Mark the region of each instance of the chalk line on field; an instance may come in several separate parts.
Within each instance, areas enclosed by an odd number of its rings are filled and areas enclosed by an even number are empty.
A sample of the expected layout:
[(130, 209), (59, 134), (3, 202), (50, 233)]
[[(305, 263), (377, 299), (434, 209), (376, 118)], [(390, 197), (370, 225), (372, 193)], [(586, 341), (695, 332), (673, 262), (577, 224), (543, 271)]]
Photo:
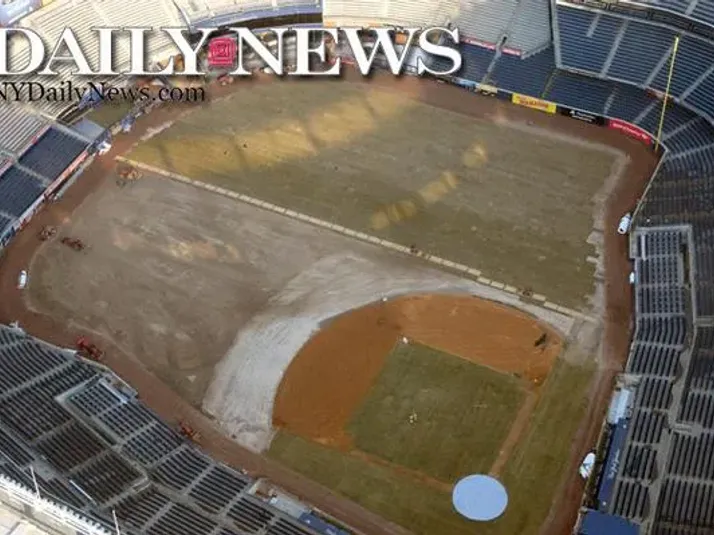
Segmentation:
[[(189, 178), (151, 165), (119, 156), (116, 160), (133, 166), (142, 170), (234, 199), (290, 218), (308, 223), (365, 242), (374, 244), (386, 249), (414, 256), (437, 266), (441, 266), (499, 290), (516, 295), (522, 295), (518, 289), (510, 285), (482, 277), (482, 272), (475, 268), (426, 253), (414, 255), (408, 247), (361, 232), (357, 231), (283, 207), (224, 188)], [(531, 299), (537, 302), (539, 306), (575, 319), (597, 322), (597, 319), (578, 311), (553, 303), (541, 294), (534, 294)]]

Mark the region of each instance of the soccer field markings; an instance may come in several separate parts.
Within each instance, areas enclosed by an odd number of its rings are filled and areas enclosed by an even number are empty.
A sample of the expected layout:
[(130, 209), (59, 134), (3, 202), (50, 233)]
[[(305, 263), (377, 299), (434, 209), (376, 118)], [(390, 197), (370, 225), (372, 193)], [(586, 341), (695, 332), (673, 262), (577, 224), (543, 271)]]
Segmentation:
[[(154, 166), (123, 157), (117, 157), (116, 160), (142, 170), (230, 198), (300, 221), (306, 222), (361, 241), (378, 245), (384, 248), (412, 256), (415, 256), (410, 248), (402, 245), (314, 217), (224, 188), (189, 178)], [(467, 276), (481, 284), (521, 297), (522, 293), (515, 287), (482, 276), (482, 272), (475, 268), (426, 253), (420, 253), (418, 257), (432, 264), (445, 267)], [(539, 294), (533, 294), (528, 298), (543, 308), (573, 318), (596, 322), (595, 318), (572, 309), (557, 304), (547, 300), (546, 296)]]

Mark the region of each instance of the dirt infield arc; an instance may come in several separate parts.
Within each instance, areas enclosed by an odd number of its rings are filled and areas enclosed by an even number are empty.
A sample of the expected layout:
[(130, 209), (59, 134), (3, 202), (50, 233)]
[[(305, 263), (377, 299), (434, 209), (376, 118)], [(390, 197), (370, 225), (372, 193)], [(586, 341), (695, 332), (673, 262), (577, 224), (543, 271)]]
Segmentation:
[[(562, 347), (562, 340), (555, 331), (519, 310), (476, 297), (441, 295), (422, 295), (404, 297), (377, 303), (337, 317), (327, 325), (306, 344), (288, 367), (277, 394), (274, 409), (274, 424), (291, 432), (327, 444), (348, 446), (349, 439), (343, 433), (348, 421), (377, 378), (392, 347), (403, 337), (463, 358), (494, 370), (523, 377), (529, 384), (536, 386), (544, 380)], [(537, 348), (534, 343), (546, 334), (545, 343)]]

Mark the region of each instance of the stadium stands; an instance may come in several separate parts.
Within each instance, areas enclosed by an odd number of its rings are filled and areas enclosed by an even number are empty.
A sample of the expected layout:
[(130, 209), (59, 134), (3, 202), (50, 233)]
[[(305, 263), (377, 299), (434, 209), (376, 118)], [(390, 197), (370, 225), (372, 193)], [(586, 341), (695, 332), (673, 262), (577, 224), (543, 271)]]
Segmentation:
[(501, 2), (474, 2), (464, 1), (460, 3), (460, 8), (457, 17), (451, 21), (455, 27), (458, 27), (463, 38), (472, 38), (492, 44), (500, 43), (508, 28), (516, 12), (518, 5), (518, 0), (505, 0)]
[(562, 67), (596, 75), (600, 74), (615, 45), (618, 36), (622, 32), (623, 22), (619, 19), (608, 17), (591, 11), (558, 4), (557, 9), (557, 17), (558, 31), (560, 38), (560, 54)]
[(26, 111), (19, 106), (3, 100), (0, 104), (0, 125), (3, 125), (3, 133), (0, 139), (0, 150), (7, 153), (16, 153), (21, 152), (38, 138), (49, 126), (48, 122), (33, 113)]
[(688, 18), (695, 21), (700, 21), (709, 24), (714, 24), (714, 5), (711, 0), (638, 0), (638, 4), (644, 5), (654, 9), (686, 16)]
[(224, 26), (250, 20), (255, 20), (298, 15), (320, 14), (322, 9), (320, 0), (181, 0), (177, 4), (189, 24), (200, 27), (202, 24)]
[(714, 65), (711, 60), (714, 55), (714, 43), (701, 37), (649, 22), (623, 18), (619, 15), (594, 11), (558, 2), (557, 7), (558, 38), (555, 45), (559, 48), (559, 67), (657, 90), (661, 92), (666, 90), (670, 64), (676, 35), (681, 37), (669, 93), (686, 106), (714, 120), (714, 104), (711, 98), (714, 91)]
[(18, 165), (35, 173), (53, 180), (59, 176), (87, 147), (88, 141), (54, 127), (46, 131), (41, 138), (18, 159)]
[(502, 53), (488, 79), (489, 83), (505, 90), (538, 97), (542, 96), (555, 70), (555, 65), (552, 46), (525, 59)]
[(520, 0), (512, 21), (507, 31), (508, 37), (505, 43), (507, 47), (522, 51), (524, 56), (549, 46), (551, 42), (550, 3), (546, 0)]
[(123, 524), (122, 533), (162, 535), (237, 535), (260, 532), (278, 535), (310, 535), (316, 533), (298, 520), (281, 512), (253, 493), (254, 481), (242, 473), (214, 461), (172, 430), (137, 401), (133, 393), (116, 377), (76, 358), (73, 354), (42, 343), (13, 328), (0, 326), (0, 473), (28, 486), (32, 485), (31, 466), (42, 494), (64, 502), (110, 525), (112, 509)]
[(546, 100), (557, 102), (570, 107), (585, 110), (594, 113), (604, 115), (606, 106), (616, 88), (613, 84), (595, 79), (591, 79), (561, 71), (556, 74), (551, 83), (547, 92), (543, 95)]
[[(462, 68), (457, 75), (462, 78), (470, 81), (481, 82), (488, 70), (495, 56), (495, 51), (478, 46), (463, 44), (460, 48), (463, 60)], [(450, 65), (450, 61), (444, 60), (434, 62), (431, 68), (438, 69), (447, 69)]]
[[(635, 331), (626, 370), (637, 394), (625, 418), (614, 427), (607, 474), (598, 491), (599, 511), (590, 512), (591, 522), (618, 523), (621, 516), (645, 527), (641, 534), (676, 535), (714, 531), (714, 464), (710, 463), (714, 441), (714, 328), (710, 327), (714, 309), (714, 125), (714, 44), (700, 37), (642, 20), (556, 3), (554, 16), (555, 44), (550, 41), (549, 4), (541, 0), (504, 0), (500, 2), (388, 0), (325, 0), (324, 19), (333, 25), (357, 22), (407, 26), (454, 23), (473, 44), (463, 44), (464, 65), (459, 77), (478, 83), (485, 81), (503, 90), (539, 97), (579, 110), (627, 121), (655, 134), (663, 103), (645, 88), (665, 91), (667, 64), (675, 33), (682, 35), (671, 91), (676, 100), (668, 105), (662, 139), (668, 150), (636, 217), (631, 247), (635, 273)], [(119, 380), (64, 352), (0, 325), (0, 473), (32, 489), (31, 467), (42, 493), (106, 524), (115, 510), (125, 533), (157, 535), (245, 534), (310, 535), (310, 527), (270, 506), (252, 492), (256, 482), (242, 473), (212, 460), (142, 406)], [(62, 112), (62, 103), (38, 102), (29, 107), (0, 105), (0, 248), (27, 210), (43, 196), (48, 185), (87, 149), (88, 141), (50, 121)], [(24, 22), (53, 42), (64, 26), (87, 29), (93, 19), (113, 25), (177, 26), (186, 21), (193, 25), (233, 22), (284, 15), (321, 12), (320, 0), (161, 0), (157, 3), (128, 4), (114, 0), (61, 0), (28, 16)], [(712, 0), (640, 0), (697, 19), (714, 23)], [(152, 60), (174, 52), (164, 37), (149, 41)], [(21, 45), (12, 41), (10, 56), (15, 63), (27, 56)], [(92, 54), (91, 32), (79, 31), (79, 39)], [(128, 48), (120, 45), (116, 58), (119, 65), (128, 63)], [(73, 77), (63, 68), (61, 77), (47, 83), (55, 86)]]

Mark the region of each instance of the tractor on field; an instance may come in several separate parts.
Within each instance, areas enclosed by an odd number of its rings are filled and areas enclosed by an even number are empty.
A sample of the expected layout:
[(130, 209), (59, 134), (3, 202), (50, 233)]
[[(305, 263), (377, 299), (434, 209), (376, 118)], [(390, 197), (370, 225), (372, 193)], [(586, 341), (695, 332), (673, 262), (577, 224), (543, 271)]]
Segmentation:
[(180, 421), (177, 426), (177, 430), (179, 434), (197, 444), (199, 444), (201, 436), (199, 432), (194, 430), (188, 423), (184, 421)]
[(135, 168), (131, 166), (127, 166), (119, 169), (118, 172), (119, 177), (117, 180), (117, 185), (121, 187), (125, 186), (127, 183), (135, 181), (141, 178), (141, 173)]
[(86, 337), (80, 335), (77, 339), (75, 344), (78, 352), (81, 357), (99, 362), (101, 362), (103, 358), (104, 352), (100, 349), (95, 344), (90, 342)]
[(75, 251), (80, 251), (85, 250), (86, 246), (80, 239), (68, 237), (64, 237), (59, 241), (63, 244)]
[(217, 77), (217, 81), (218, 83), (221, 87), (235, 83), (234, 82), (234, 77), (227, 73), (223, 73)]
[(56, 235), (57, 231), (56, 227), (48, 225), (44, 226), (38, 236), (41, 241), (46, 241), (52, 238)]

